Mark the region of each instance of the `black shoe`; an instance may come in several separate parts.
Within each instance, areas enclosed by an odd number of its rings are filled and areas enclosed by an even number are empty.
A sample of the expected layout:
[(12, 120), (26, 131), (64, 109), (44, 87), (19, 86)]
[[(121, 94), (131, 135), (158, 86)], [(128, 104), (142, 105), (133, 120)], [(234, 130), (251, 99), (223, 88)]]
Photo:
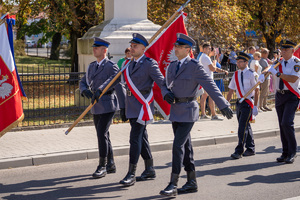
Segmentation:
[(101, 178), (106, 176), (107, 172), (105, 167), (99, 166), (98, 166), (96, 170), (92, 175), (93, 178)]
[(242, 155), (246, 157), (248, 156), (252, 156), (255, 155), (255, 152), (249, 151), (245, 151)]
[(231, 154), (231, 157), (234, 159), (238, 159), (242, 158), (241, 154), (236, 153), (232, 153), (234, 154)]
[(178, 194), (177, 191), (177, 186), (179, 175), (180, 174), (176, 174), (172, 173), (171, 176), (171, 180), (167, 187), (163, 190), (160, 191), (160, 195), (167, 196), (176, 196)]
[(287, 158), (287, 156), (282, 154), (281, 156), (276, 159), (278, 163), (279, 162), (285, 162)]
[(106, 157), (100, 157), (99, 161), (99, 165), (96, 170), (92, 175), (93, 178), (100, 178), (105, 177), (107, 173), (106, 169), (107, 159)]
[(135, 184), (136, 180), (135, 176), (136, 168), (137, 165), (135, 164), (131, 164), (130, 163), (128, 172), (127, 174), (119, 183), (125, 186), (131, 186)]
[(114, 163), (112, 164), (107, 164), (106, 167), (107, 174), (114, 173), (116, 173), (116, 167)]
[(285, 163), (290, 164), (294, 163), (295, 159), (297, 156), (296, 154), (292, 154), (292, 155), (287, 157), (285, 161)]
[(163, 190), (160, 191), (160, 195), (167, 196), (176, 196), (178, 194), (177, 189), (177, 185), (174, 185), (171, 181), (168, 186)]
[(194, 171), (187, 171), (187, 179), (188, 181), (182, 186), (183, 187), (177, 190), (179, 194), (186, 193), (188, 193), (197, 192), (198, 190), (196, 179), (196, 172)]
[(155, 171), (153, 167), (153, 159), (149, 159), (144, 161), (145, 163), (145, 169), (143, 173), (140, 175), (142, 176), (136, 177), (136, 181), (143, 181), (151, 179), (154, 179), (156, 176)]

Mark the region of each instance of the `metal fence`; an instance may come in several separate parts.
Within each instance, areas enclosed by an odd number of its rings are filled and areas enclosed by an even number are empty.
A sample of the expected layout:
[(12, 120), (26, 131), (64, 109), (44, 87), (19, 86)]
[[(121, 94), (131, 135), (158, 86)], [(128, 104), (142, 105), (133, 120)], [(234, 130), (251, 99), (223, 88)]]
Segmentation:
[[(78, 92), (80, 78), (86, 73), (82, 72), (70, 72), (70, 66), (58, 66), (50, 68), (47, 68), (43, 66), (38, 66), (33, 69), (30, 67), (24, 67), (24, 66), (19, 69), (19, 73), (23, 86), (25, 92), (28, 98), (28, 101), (23, 101), (23, 106), (25, 117), (23, 121), (19, 126), (25, 127), (26, 126), (31, 126), (50, 125), (68, 123), (75, 121), (77, 118), (85, 109), (89, 105), (90, 101), (85, 98), (81, 97), (79, 90)], [(227, 97), (228, 86), (232, 73), (227, 76), (224, 74), (220, 73), (215, 75), (215, 80), (223, 80), (225, 90), (223, 91), (223, 95)], [(92, 116), (89, 112), (82, 120), (92, 120)], [(232, 101), (232, 108), (235, 109), (235, 101), (236, 97), (234, 94)], [(154, 114), (156, 119), (160, 119), (161, 116), (157, 110)], [(119, 121), (119, 113), (116, 113), (114, 121)]]

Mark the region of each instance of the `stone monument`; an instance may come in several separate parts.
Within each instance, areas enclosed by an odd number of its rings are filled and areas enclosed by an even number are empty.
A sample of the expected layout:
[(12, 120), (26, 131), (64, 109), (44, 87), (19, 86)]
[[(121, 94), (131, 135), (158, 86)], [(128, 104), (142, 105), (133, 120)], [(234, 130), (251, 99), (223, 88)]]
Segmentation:
[(124, 52), (126, 48), (130, 46), (129, 42), (132, 37), (132, 33), (137, 32), (142, 34), (149, 40), (156, 32), (160, 27), (159, 25), (155, 25), (154, 23), (147, 19), (147, 0), (105, 0), (105, 17), (104, 22), (99, 25), (95, 26), (91, 28), (86, 32), (82, 38), (78, 39), (79, 72), (85, 72), (90, 62), (94, 61), (95, 59), (92, 51), (93, 37), (99, 37), (104, 39), (111, 43), (109, 47), (109, 52), (111, 56), (113, 56), (112, 60), (116, 62), (122, 57), (124, 56)]

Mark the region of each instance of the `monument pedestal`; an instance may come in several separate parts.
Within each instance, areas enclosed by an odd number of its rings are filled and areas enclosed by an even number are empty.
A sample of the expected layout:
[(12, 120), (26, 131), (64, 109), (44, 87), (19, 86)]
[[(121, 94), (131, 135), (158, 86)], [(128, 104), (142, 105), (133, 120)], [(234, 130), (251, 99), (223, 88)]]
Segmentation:
[(124, 52), (126, 48), (130, 46), (129, 42), (132, 38), (132, 33), (136, 32), (142, 34), (145, 38), (149, 40), (151, 36), (155, 34), (160, 27), (159, 25), (155, 25), (154, 23), (147, 19), (147, 0), (105, 0), (105, 21), (99, 25), (93, 27), (88, 30), (82, 38), (78, 39), (79, 72), (85, 72), (89, 64), (90, 63), (95, 60), (92, 49), (93, 39), (95, 37), (99, 37), (111, 43), (108, 49), (108, 51), (112, 57), (113, 56), (112, 60), (116, 62), (122, 57), (126, 54)]

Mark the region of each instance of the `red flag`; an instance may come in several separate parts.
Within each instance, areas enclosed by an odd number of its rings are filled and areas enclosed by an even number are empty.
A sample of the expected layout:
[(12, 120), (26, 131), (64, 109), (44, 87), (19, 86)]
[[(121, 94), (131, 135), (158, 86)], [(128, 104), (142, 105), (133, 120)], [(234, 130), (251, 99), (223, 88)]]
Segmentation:
[(16, 126), (19, 122), (23, 120), (24, 116), (23, 111), (21, 97), (22, 96), (17, 77), (17, 74), (13, 57), (5, 24), (0, 25), (0, 137), (2, 136), (12, 128)]
[(293, 55), (299, 58), (300, 58), (300, 48), (298, 48), (294, 53)]
[[(187, 35), (187, 31), (184, 24), (184, 19), (187, 14), (183, 13), (178, 16), (160, 36), (159, 35), (155, 42), (149, 47), (145, 53), (146, 56), (155, 59), (158, 63), (158, 65), (163, 75), (165, 76), (165, 71), (171, 61), (177, 60), (174, 49), (174, 44), (177, 40), (176, 33), (182, 33)], [(156, 108), (160, 111), (164, 118), (167, 118), (170, 113), (170, 104), (163, 100), (160, 88), (155, 84), (154, 85), (153, 90)]]

